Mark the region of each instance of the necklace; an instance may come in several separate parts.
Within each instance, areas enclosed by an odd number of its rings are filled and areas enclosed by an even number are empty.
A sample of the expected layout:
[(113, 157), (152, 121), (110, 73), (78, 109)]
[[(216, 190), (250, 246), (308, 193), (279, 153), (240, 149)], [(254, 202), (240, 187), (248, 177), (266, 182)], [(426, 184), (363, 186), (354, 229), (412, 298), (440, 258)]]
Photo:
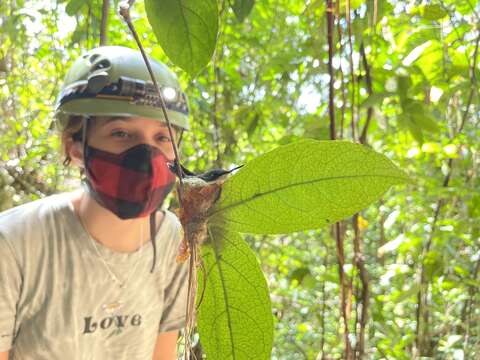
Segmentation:
[[(90, 241), (98, 257), (101, 261), (108, 273), (111, 279), (118, 284), (119, 288), (123, 289), (129, 281), (138, 266), (139, 261), (136, 262), (132, 270), (123, 281), (119, 278), (111, 268), (111, 267), (101, 254), (97, 246), (96, 242), (93, 238), (88, 231), (80, 215), (79, 217), (80, 221), (85, 230)], [(139, 249), (141, 245), (143, 238), (143, 224), (140, 229), (140, 235), (137, 249)], [(110, 305), (112, 304), (107, 304)]]
[[(117, 283), (120, 286), (118, 287), (123, 289), (130, 279), (133, 274), (134, 274), (137, 267), (139, 261), (136, 262), (132, 270), (124, 280), (122, 282), (119, 278), (113, 271), (106, 260), (104, 258), (101, 254), (98, 248), (95, 240), (88, 234), (90, 236), (88, 236), (96, 252), (98, 257), (104, 265), (105, 268), (109, 274), (111, 279)], [(140, 236), (140, 240), (138, 245), (138, 249), (140, 248), (141, 242), (143, 238), (143, 225), (141, 228)]]
[[(101, 254), (97, 246), (96, 242), (90, 234), (87, 229), (80, 216), (79, 217), (81, 222), (99, 259), (100, 259), (109, 274), (111, 279), (118, 284), (119, 288), (123, 290), (133, 274), (134, 274), (139, 262), (139, 261), (136, 262), (132, 270), (122, 282), (119, 278), (111, 268), (108, 263)], [(123, 308), (124, 302), (119, 299), (102, 304), (102, 308), (104, 312), (112, 316), (118, 313), (121, 308)], [(138, 245), (137, 249), (139, 249), (143, 238), (143, 226), (141, 226), (140, 232), (140, 236)]]

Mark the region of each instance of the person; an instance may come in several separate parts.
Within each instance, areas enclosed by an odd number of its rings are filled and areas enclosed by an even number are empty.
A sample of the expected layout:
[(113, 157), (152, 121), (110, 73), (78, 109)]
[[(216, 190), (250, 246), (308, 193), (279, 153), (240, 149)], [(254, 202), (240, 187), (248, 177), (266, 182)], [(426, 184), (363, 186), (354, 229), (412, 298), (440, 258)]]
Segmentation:
[(0, 213), (0, 359), (116, 359), (176, 359), (176, 344), (179, 330), (184, 326), (188, 276), (188, 262), (179, 263), (175, 260), (181, 241), (181, 227), (174, 213), (161, 209), (162, 204), (174, 185), (175, 177), (168, 164), (174, 160), (172, 141), (179, 141), (181, 132), (189, 128), (187, 99), (175, 75), (162, 63), (150, 58), (154, 75), (160, 87), (173, 128), (173, 139), (168, 130), (158, 97), (140, 52), (121, 46), (105, 46), (88, 51), (76, 60), (67, 73), (56, 107), (55, 120), (62, 134), (66, 165), (71, 164), (80, 167), (83, 179), (81, 188), (75, 191), (52, 195)]

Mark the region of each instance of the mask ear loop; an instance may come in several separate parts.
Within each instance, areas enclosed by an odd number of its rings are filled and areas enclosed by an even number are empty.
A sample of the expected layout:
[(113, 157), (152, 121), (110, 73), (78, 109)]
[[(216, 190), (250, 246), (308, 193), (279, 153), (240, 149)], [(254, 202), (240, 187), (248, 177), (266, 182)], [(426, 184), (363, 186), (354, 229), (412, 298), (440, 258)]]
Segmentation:
[(156, 215), (157, 211), (155, 209), (150, 215), (150, 239), (152, 244), (153, 252), (153, 261), (151, 269), (151, 271), (149, 272), (153, 273), (156, 263), (156, 252), (157, 254), (156, 247), (156, 243), (155, 239), (156, 231)]
[(90, 118), (91, 117), (87, 116), (83, 118), (82, 131), (82, 142), (83, 154), (83, 158), (84, 168), (86, 172), (86, 161), (87, 141), (87, 137), (88, 127)]

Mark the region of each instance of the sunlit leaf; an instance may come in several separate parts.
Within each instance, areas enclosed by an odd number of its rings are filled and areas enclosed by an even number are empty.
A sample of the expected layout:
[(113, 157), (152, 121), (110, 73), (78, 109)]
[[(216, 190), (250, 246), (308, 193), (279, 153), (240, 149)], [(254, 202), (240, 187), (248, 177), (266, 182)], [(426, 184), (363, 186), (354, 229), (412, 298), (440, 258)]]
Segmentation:
[(172, 62), (186, 71), (192, 76), (196, 76), (200, 70), (204, 68), (208, 63), (213, 55), (215, 48), (218, 30), (218, 13), (216, 0), (204, 0), (200, 1), (190, 0), (166, 0), (162, 1), (152, 0), (145, 0), (145, 7), (148, 19), (161, 46)]
[(230, 229), (242, 232), (272, 234), (314, 229), (339, 220), (354, 214), (379, 198), (390, 186), (407, 181), (407, 176), (387, 158), (364, 146), (344, 141), (318, 141), (308, 139), (280, 147), (259, 157), (247, 164), (237, 173), (228, 179), (224, 185), (222, 193), (210, 221), (222, 223)]
[[(266, 281), (255, 255), (238, 233), (232, 232), (225, 232), (219, 229), (211, 228), (211, 236), (209, 244), (202, 247), (202, 258), (205, 266), (206, 274), (205, 293), (198, 312), (198, 326), (201, 342), (208, 359), (217, 360), (224, 360), (271, 359), (271, 353), (273, 338), (273, 319), (269, 294)], [(200, 273), (199, 284), (203, 284), (203, 275)], [(198, 293), (203, 293), (201, 288)]]

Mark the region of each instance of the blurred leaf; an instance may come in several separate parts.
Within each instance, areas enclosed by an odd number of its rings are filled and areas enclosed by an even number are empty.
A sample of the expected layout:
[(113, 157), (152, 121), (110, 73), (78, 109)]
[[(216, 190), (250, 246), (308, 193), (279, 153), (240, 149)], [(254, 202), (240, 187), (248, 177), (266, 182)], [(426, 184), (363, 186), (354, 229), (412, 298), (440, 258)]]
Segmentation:
[(408, 91), (412, 84), (410, 77), (406, 76), (397, 76), (397, 88), (398, 94), (400, 98), (401, 103), (403, 103), (407, 98)]
[(367, 99), (361, 103), (360, 107), (373, 107), (381, 104), (385, 98), (390, 96), (394, 94), (390, 92), (386, 92), (384, 93), (374, 93), (370, 95), (369, 95)]
[[(319, 121), (316, 116), (315, 119), (306, 123), (303, 135), (304, 138), (311, 138), (319, 140), (330, 140), (330, 130), (327, 120)], [(302, 139), (298, 138), (297, 141)], [(286, 144), (285, 142), (281, 144)]]
[(66, 13), (70, 16), (73, 16), (77, 14), (80, 10), (87, 2), (84, 0), (70, 0), (67, 5), (65, 9)]
[(435, 120), (430, 111), (426, 108), (424, 104), (416, 100), (410, 99), (406, 99), (403, 103), (403, 109), (406, 114), (410, 120), (420, 132), (423, 130), (431, 132), (436, 132), (440, 130)]
[(7, 66), (5, 58), (0, 58), (0, 72), (2, 72), (6, 73), (7, 71)]
[(299, 267), (301, 268), (297, 268), (289, 275), (289, 279), (292, 280), (297, 280), (300, 285), (305, 277), (306, 276), (311, 274), (310, 269), (307, 267)]
[(447, 16), (447, 12), (438, 4), (427, 4), (422, 7), (422, 12), (421, 10), (422, 15), (425, 19), (435, 21), (433, 20), (438, 20), (446, 16)]
[(469, 215), (470, 217), (475, 218), (480, 217), (480, 194), (474, 194), (471, 199), (468, 205)]
[(391, 296), (391, 300), (395, 302), (396, 303), (400, 303), (414, 296), (416, 296), (421, 286), (417, 283), (415, 283), (407, 290), (398, 291)]
[(251, 117), (247, 127), (247, 133), (250, 137), (252, 135), (257, 128), (258, 124), (259, 124), (260, 116), (261, 115), (256, 112)]
[(254, 0), (234, 0), (233, 4), (230, 2), (232, 9), (234, 12), (239, 22), (243, 22), (244, 19), (248, 16), (252, 9), (254, 5)]

